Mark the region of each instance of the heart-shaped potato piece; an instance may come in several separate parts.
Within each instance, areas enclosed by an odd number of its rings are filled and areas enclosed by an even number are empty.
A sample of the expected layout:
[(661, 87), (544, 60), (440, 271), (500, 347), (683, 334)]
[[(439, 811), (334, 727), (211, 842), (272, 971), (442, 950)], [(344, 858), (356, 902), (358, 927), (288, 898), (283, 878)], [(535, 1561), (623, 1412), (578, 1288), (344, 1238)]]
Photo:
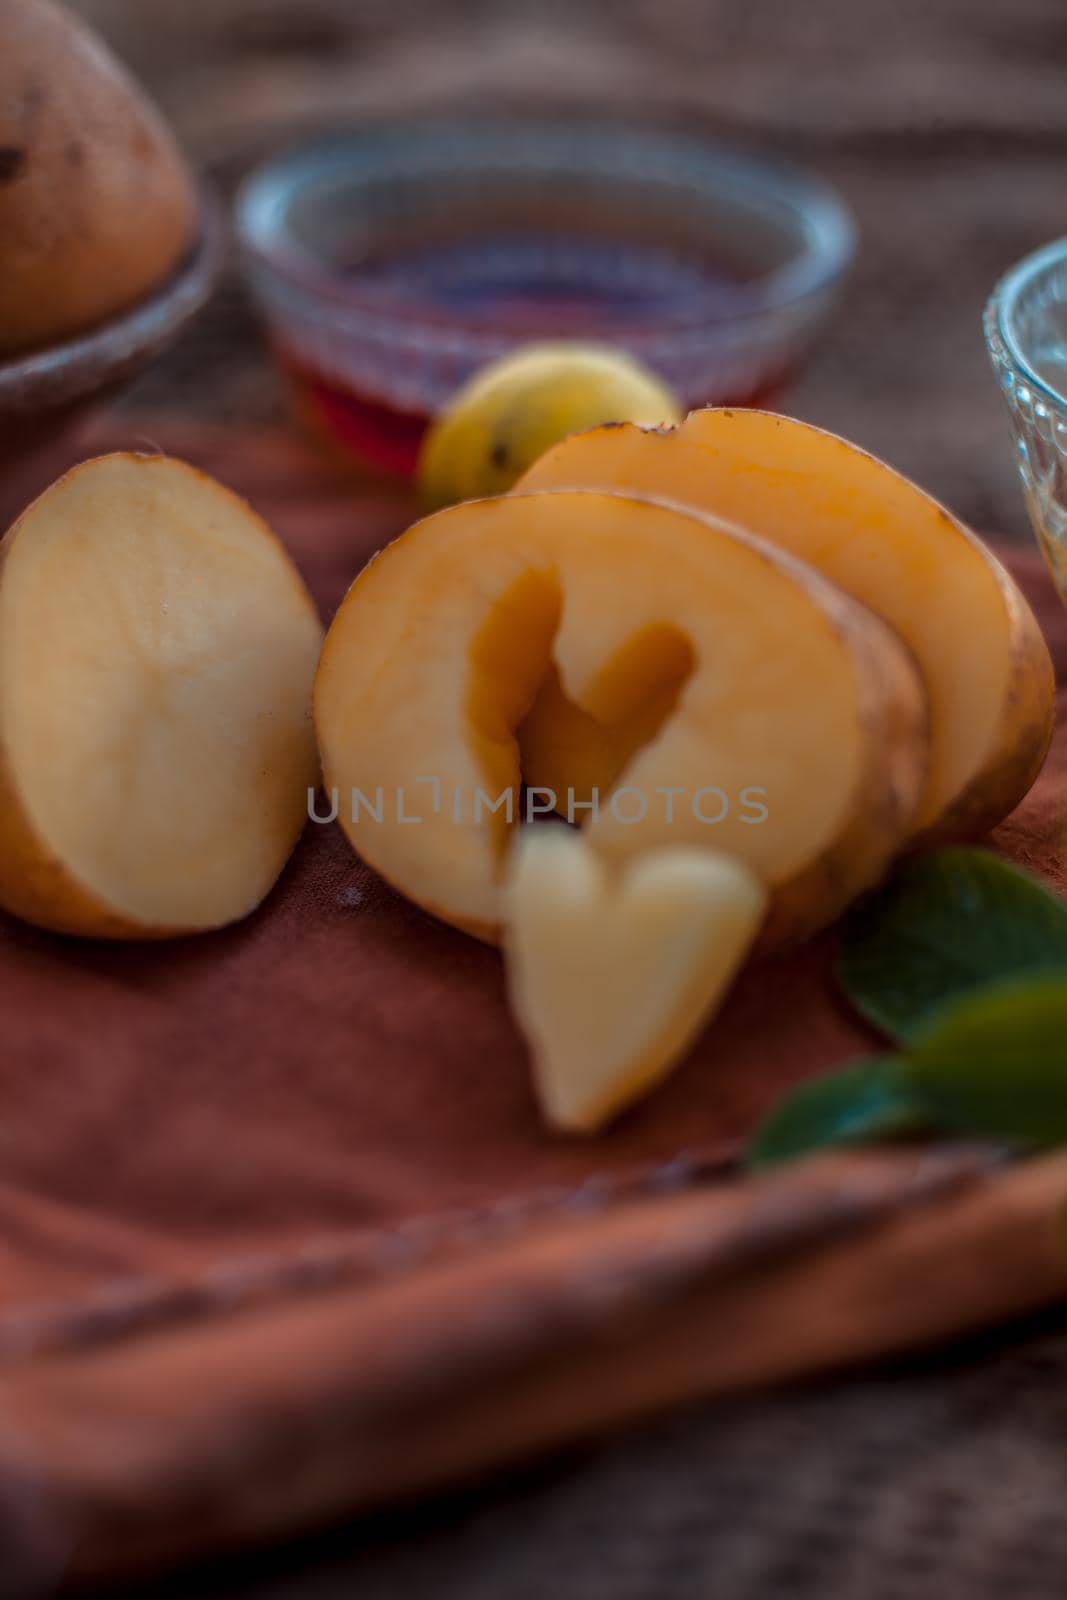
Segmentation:
[(564, 1130), (592, 1131), (650, 1089), (670, 1071), (719, 1002), (756, 937), (767, 899), (765, 888), (741, 862), (711, 851), (688, 848), (656, 850), (635, 859), (613, 874), (577, 831), (559, 825), (525, 828), (517, 845), (508, 888), (508, 917), (505, 945), (512, 1007), (531, 1047), (538, 1095), (548, 1120)]
[(503, 888), (510, 829), (519, 819), (523, 728), (541, 693), (553, 693), (560, 724), (578, 754), (594, 743), (610, 757), (611, 785), (591, 812), (573, 810), (588, 795), (558, 793), (526, 795), (528, 809), (570, 811), (600, 854), (618, 861), (649, 849), (688, 845), (717, 849), (743, 860), (772, 891), (771, 937), (798, 936), (826, 922), (880, 875), (910, 825), (926, 771), (925, 710), (921, 686), (908, 654), (885, 626), (792, 558), (714, 519), (670, 505), (614, 494), (580, 491), (504, 497), (457, 506), (418, 523), (374, 560), (353, 585), (330, 627), (316, 683), (315, 716), (326, 781), (349, 839), (371, 865), (408, 896), (455, 925), (494, 939), (505, 919)]

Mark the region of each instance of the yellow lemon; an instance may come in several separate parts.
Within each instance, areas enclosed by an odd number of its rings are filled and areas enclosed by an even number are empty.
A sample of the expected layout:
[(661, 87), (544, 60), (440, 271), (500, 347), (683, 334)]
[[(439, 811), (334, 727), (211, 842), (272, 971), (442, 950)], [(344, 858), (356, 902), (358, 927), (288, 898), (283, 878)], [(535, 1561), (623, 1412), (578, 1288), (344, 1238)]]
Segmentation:
[(506, 492), (547, 449), (569, 435), (611, 422), (629, 422), (653, 425), (681, 421), (682, 407), (670, 390), (637, 360), (621, 350), (597, 344), (556, 342), (525, 346), (487, 365), (464, 386), (427, 433), (418, 468), (419, 487), (427, 509)]

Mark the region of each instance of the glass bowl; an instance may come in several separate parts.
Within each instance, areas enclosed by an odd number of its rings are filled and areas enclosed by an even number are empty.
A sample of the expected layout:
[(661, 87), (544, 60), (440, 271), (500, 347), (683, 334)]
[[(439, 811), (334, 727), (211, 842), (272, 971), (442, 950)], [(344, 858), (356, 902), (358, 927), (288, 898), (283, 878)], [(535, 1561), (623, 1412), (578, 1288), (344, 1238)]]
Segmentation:
[(1067, 599), (1067, 239), (1060, 240), (1027, 257), (1000, 279), (987, 304), (984, 323), (987, 345), (1007, 407), (1016, 449), (1016, 460), (1031, 521), (1060, 594)]
[(765, 402), (807, 355), (852, 255), (855, 233), (843, 204), (818, 180), (694, 138), (603, 126), (451, 123), (349, 133), (284, 155), (250, 176), (237, 196), (237, 229), (250, 279), (282, 362), (320, 419), (360, 454), (396, 471), (412, 469), (425, 426), (476, 368), (517, 345), (539, 339), (592, 339), (627, 347), (670, 383), (687, 405)]

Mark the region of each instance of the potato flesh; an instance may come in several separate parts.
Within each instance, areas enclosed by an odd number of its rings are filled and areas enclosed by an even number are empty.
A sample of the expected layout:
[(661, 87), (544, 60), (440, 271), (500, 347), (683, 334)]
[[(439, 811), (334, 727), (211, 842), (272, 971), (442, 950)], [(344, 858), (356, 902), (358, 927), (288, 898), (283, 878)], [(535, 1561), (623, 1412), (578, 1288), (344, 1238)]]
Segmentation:
[[(881, 869), (896, 842), (898, 824), (872, 831), (874, 857), (836, 861), (834, 850), (861, 807), (891, 793), (909, 812), (921, 777), (911, 764), (898, 795), (883, 692), (852, 633), (887, 653), (907, 676), (911, 670), (885, 629), (784, 556), (693, 512), (618, 495), (576, 492), (476, 502), (427, 518), (387, 549), (357, 580), (330, 629), (316, 685), (316, 718), (327, 784), (337, 788), (342, 825), (365, 858), (413, 899), (459, 925), (493, 937), (501, 924), (504, 829), (499, 819), (474, 819), (474, 791), (519, 793), (520, 757), (517, 735), (554, 670), (567, 700), (583, 711), (615, 712), (633, 690), (626, 665), (635, 640), (666, 627), (687, 641), (693, 663), (672, 710), (650, 740), (633, 753), (621, 777), (647, 800), (647, 815), (637, 824), (613, 816), (604, 793), (596, 819), (583, 818), (587, 838), (605, 855), (621, 859), (656, 846), (695, 844), (738, 855), (770, 886), (783, 889), (825, 855), (835, 859), (834, 895), (856, 891)], [(729, 815), (718, 824), (703, 823), (693, 811), (693, 795), (713, 784), (731, 799)], [(760, 826), (742, 820), (741, 790), (763, 789), (770, 820)], [(353, 790), (384, 805), (383, 821), (349, 810)], [(412, 826), (395, 821), (395, 797), (402, 790), (404, 811), (423, 820)], [(918, 689), (908, 680), (909, 713), (921, 718)], [(663, 786), (681, 788), (670, 819)], [(439, 781), (440, 811), (433, 811), (430, 778)], [(715, 799), (703, 799), (704, 816), (720, 809)]]
[(720, 1001), (755, 938), (766, 906), (766, 890), (740, 861), (708, 850), (674, 849), (643, 854), (623, 872), (611, 874), (578, 833), (558, 826), (525, 830), (509, 872), (506, 947), (511, 1003), (532, 1050), (539, 1098), (549, 1120), (563, 1129), (591, 1131), (656, 1084), (672, 1067)]
[(518, 729), (522, 768), (528, 782), (549, 788), (562, 797), (572, 790), (577, 804), (588, 805), (594, 790), (604, 794), (614, 787), (630, 760), (642, 746), (651, 742), (676, 705), (694, 663), (690, 642), (673, 626), (658, 623), (634, 638), (604, 669), (586, 691), (584, 710), (568, 699), (554, 667), (543, 683), (529, 714)]
[[(310, 691), (322, 632), (309, 598), (280, 545), (242, 502), (188, 467), (162, 458), (116, 456), (89, 463), (64, 477), (27, 512), (6, 541), (0, 584), (0, 750), (7, 781), (43, 856), (58, 864), (54, 925), (71, 925), (62, 886), (99, 904), (102, 918), (152, 930), (193, 930), (226, 923), (250, 910), (270, 888), (300, 831), (318, 770), (310, 716)], [(8, 884), (10, 908), (32, 916), (34, 908), (17, 904)]]
[[(893, 626), (915, 656), (926, 682), (931, 718), (930, 771), (914, 830), (929, 830), (958, 805), (966, 829), (989, 827), (1026, 792), (1044, 753), (1051, 724), (1052, 676), (1046, 648), (1021, 594), (995, 558), (936, 502), (882, 463), (833, 435), (772, 413), (710, 409), (693, 413), (678, 429), (648, 430), (622, 426), (573, 437), (546, 454), (523, 478), (519, 490), (591, 487), (663, 495), (731, 520), (809, 563)], [(1001, 783), (998, 770), (1013, 739), (1021, 746), (1017, 777)]]

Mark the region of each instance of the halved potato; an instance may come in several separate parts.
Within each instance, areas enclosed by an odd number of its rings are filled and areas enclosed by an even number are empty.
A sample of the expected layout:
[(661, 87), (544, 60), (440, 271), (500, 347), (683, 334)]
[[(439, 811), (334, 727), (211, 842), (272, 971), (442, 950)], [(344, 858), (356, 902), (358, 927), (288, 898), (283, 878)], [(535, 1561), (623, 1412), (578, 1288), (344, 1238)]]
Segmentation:
[(660, 495), (727, 518), (803, 559), (890, 624), (910, 648), (924, 677), (930, 702), (931, 746), (928, 785), (913, 826), (924, 842), (983, 832), (1002, 819), (1028, 791), (1046, 755), (1054, 717), (1054, 680), (1047, 647), (1029, 607), (1014, 581), (987, 548), (939, 504), (883, 463), (843, 439), (793, 419), (758, 411), (709, 409), (693, 412), (680, 427), (649, 430), (625, 423), (572, 437), (550, 450), (521, 480), (518, 491), (584, 487)]
[[(772, 889), (772, 934), (796, 936), (827, 921), (882, 872), (910, 825), (926, 771), (925, 703), (912, 660), (886, 627), (793, 559), (707, 515), (616, 493), (563, 492), (469, 502), (419, 522), (375, 559), (354, 584), (329, 630), (316, 683), (315, 715), (327, 786), (335, 791), (340, 821), (359, 852), (402, 892), (446, 920), (491, 939), (502, 927), (508, 805), (516, 822), (520, 797), (520, 729), (547, 684), (577, 743), (591, 730), (612, 753), (613, 771), (597, 811), (572, 815), (603, 857), (622, 859), (655, 847), (701, 844), (741, 858)], [(535, 795), (538, 809), (568, 811), (567, 795)]]
[(57, 931), (105, 937), (153, 937), (218, 927), (251, 911), (271, 888), (300, 833), (318, 771), (309, 702), (322, 631), (310, 598), (282, 546), (245, 503), (193, 468), (162, 456), (112, 455), (77, 466), (31, 505), (0, 544), (0, 904), (21, 917)]

